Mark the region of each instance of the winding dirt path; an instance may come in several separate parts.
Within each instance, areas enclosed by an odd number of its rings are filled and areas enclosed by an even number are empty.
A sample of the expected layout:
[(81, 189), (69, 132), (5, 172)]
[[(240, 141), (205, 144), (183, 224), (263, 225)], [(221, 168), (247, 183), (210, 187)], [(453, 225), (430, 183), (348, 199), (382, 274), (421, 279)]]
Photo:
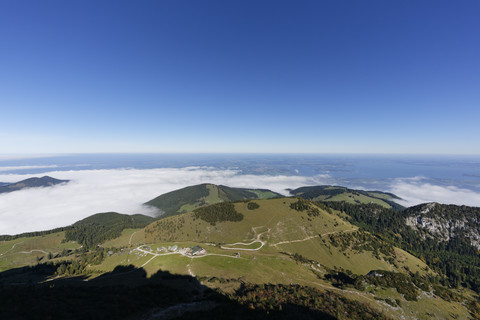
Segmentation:
[(35, 250), (25, 251), (21, 251), (16, 253), (30, 254), (34, 252), (40, 252), (46, 254), (47, 254), (49, 253), (42, 250), (38, 250), (34, 249)]
[[(252, 241), (248, 243), (239, 242), (231, 244), (226, 244), (222, 246), (220, 246), (221, 249), (232, 250), (254, 251), (257, 251), (261, 249), (261, 248), (267, 243), (259, 238), (265, 233), (269, 232), (271, 230), (269, 229), (261, 233), (257, 234), (256, 238)], [(243, 245), (247, 246), (255, 243), (259, 243), (261, 244), (259, 248), (254, 249), (248, 248), (237, 248), (231, 246), (239, 245)], [(260, 226), (258, 227), (251, 227), (255, 234), (256, 233), (255, 229), (264, 227), (265, 226)]]
[(8, 250), (1, 254), (0, 255), (1, 256), (5, 255), (5, 254), (14, 249), (15, 246), (24, 242), (25, 241), (23, 241), (13, 244), (13, 246)]
[(355, 228), (354, 229), (338, 231), (333, 231), (321, 234), (310, 236), (303, 239), (294, 240), (284, 241), (279, 242), (274, 244), (271, 245), (276, 247), (276, 246), (289, 243), (293, 243), (306, 241), (317, 237), (320, 238), (331, 234), (342, 233), (348, 233), (353, 232), (358, 230), (359, 229)]
[(137, 234), (137, 231), (136, 231), (133, 233), (132, 234), (130, 237), (129, 241), (129, 245), (131, 245), (132, 237), (133, 237), (136, 232)]

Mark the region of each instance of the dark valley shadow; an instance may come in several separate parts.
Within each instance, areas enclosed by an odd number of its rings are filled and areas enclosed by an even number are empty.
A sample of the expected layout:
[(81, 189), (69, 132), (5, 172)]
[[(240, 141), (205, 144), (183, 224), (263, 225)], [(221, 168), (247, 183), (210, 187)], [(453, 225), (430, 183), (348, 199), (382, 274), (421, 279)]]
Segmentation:
[(284, 303), (282, 310), (260, 310), (253, 308), (251, 304), (243, 304), (202, 284), (195, 277), (173, 274), (166, 271), (160, 271), (148, 278), (144, 269), (131, 266), (118, 266), (111, 272), (105, 273), (91, 280), (83, 275), (55, 278), (56, 265), (40, 264), (32, 267), (24, 267), (0, 272), (0, 319), (291, 319), (300, 317), (304, 319), (336, 319), (325, 313), (296, 305)]

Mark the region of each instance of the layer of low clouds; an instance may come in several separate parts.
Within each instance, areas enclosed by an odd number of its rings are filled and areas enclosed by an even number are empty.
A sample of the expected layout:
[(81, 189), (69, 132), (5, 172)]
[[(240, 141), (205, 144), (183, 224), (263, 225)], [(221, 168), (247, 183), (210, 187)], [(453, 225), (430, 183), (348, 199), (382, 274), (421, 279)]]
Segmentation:
[(433, 184), (430, 180), (424, 177), (414, 177), (412, 178), (401, 178), (395, 179), (390, 188), (390, 191), (403, 199), (402, 201), (396, 201), (405, 206), (409, 206), (429, 202), (436, 202), (446, 204), (451, 204), (472, 206), (476, 206), (480, 207), (480, 193), (467, 189), (461, 188), (454, 186), (442, 186)]
[[(285, 188), (294, 188), (307, 185), (327, 184), (330, 180), (329, 175), (318, 175), (313, 177), (291, 176), (244, 175), (235, 170), (220, 170), (212, 168), (198, 167), (178, 168), (144, 169), (81, 170), (73, 171), (54, 171), (41, 174), (51, 176), (58, 179), (69, 179), (69, 183), (46, 188), (33, 188), (4, 194), (0, 194), (0, 234), (14, 234), (31, 231), (44, 230), (69, 225), (81, 219), (98, 212), (114, 211), (129, 214), (138, 213), (154, 215), (153, 209), (141, 205), (147, 201), (167, 192), (188, 186), (203, 183), (225, 184), (232, 187), (265, 188), (287, 195)], [(33, 175), (13, 174), (0, 174), (0, 182), (16, 182), (30, 177)]]
[[(222, 184), (233, 187), (265, 188), (288, 196), (287, 188), (295, 188), (308, 185), (341, 184), (329, 175), (317, 175), (312, 177), (279, 175), (247, 175), (238, 170), (223, 170), (206, 167), (188, 167), (186, 168), (82, 170), (42, 172), (57, 179), (69, 179), (69, 183), (46, 188), (32, 188), (0, 195), (0, 234), (11, 234), (48, 229), (69, 225), (94, 213), (112, 211), (129, 214), (138, 213), (153, 215), (157, 212), (141, 204), (160, 195), (181, 188), (202, 183)], [(421, 177), (396, 179), (385, 191), (390, 191), (403, 199), (400, 203), (407, 206), (433, 201), (441, 203), (480, 206), (480, 194), (473, 191), (452, 186), (441, 186), (433, 184), (429, 179)], [(0, 182), (15, 182), (34, 176), (30, 174), (0, 174)]]

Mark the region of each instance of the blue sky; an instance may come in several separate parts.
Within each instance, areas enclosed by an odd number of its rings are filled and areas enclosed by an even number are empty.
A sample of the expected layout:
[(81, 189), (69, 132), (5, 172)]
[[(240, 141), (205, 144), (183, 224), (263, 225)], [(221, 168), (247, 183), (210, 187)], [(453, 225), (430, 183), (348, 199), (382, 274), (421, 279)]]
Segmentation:
[(455, 1), (121, 1), (1, 1), (0, 6), (0, 153), (140, 152), (416, 153), (480, 154), (480, 40), (480, 2), (476, 0)]

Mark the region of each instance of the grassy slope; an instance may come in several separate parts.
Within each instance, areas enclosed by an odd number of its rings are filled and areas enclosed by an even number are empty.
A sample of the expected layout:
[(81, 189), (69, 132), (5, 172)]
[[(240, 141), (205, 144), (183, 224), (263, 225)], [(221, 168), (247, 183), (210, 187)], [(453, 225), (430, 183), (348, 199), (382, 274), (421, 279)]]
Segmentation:
[[(6, 270), (22, 266), (31, 265), (35, 265), (38, 258), (42, 262), (47, 262), (48, 253), (52, 253), (52, 256), (59, 254), (65, 249), (76, 249), (81, 246), (74, 241), (62, 242), (65, 238), (65, 232), (57, 232), (50, 234), (41, 236), (29, 237), (23, 237), (8, 241), (0, 241), (0, 272)], [(125, 219), (144, 225), (155, 220), (153, 218), (141, 215), (135, 215), (131, 216), (114, 213), (103, 213), (90, 216), (74, 224), (81, 225), (95, 223), (103, 225), (113, 225), (124, 222)], [(104, 247), (115, 247), (128, 246), (131, 234), (135, 233), (132, 238), (131, 244), (136, 245), (145, 242), (144, 229), (126, 229), (121, 233), (129, 236), (125, 241), (122, 237), (105, 242)], [(55, 261), (64, 258), (59, 258), (50, 260)]]
[[(143, 229), (124, 229), (120, 237), (103, 243), (105, 247), (130, 247), (107, 258), (99, 265), (89, 267), (93, 275), (111, 271), (117, 266), (132, 264), (138, 267), (143, 266), (149, 276), (161, 269), (180, 274), (193, 274), (200, 277), (213, 278), (237, 279), (258, 283), (295, 283), (338, 292), (349, 298), (367, 303), (395, 318), (417, 319), (448, 318), (450, 314), (458, 319), (467, 319), (468, 313), (462, 303), (450, 302), (425, 296), (420, 297), (418, 302), (405, 301), (394, 289), (374, 289), (373, 294), (366, 292), (359, 292), (351, 288), (344, 290), (332, 287), (330, 283), (317, 277), (309, 264), (297, 263), (281, 252), (299, 253), (330, 268), (335, 266), (350, 270), (358, 274), (364, 274), (372, 269), (381, 269), (403, 271), (406, 265), (413, 271), (424, 273), (425, 265), (418, 259), (399, 249), (396, 250), (398, 268), (381, 259), (377, 259), (369, 252), (358, 253), (352, 250), (342, 251), (331, 244), (328, 238), (329, 234), (340, 234), (344, 232), (354, 232), (357, 228), (335, 215), (322, 211), (319, 217), (309, 217), (306, 212), (300, 212), (290, 209), (290, 204), (297, 199), (283, 198), (270, 200), (256, 200), (260, 207), (254, 210), (248, 210), (245, 202), (235, 203), (236, 209), (245, 216), (241, 222), (226, 222), (218, 223), (214, 226), (193, 217), (191, 213), (166, 218), (155, 222)], [(40, 237), (0, 242), (0, 254), (4, 253), (11, 262), (13, 257), (26, 258), (17, 251), (36, 249), (59, 251), (65, 246), (76, 247), (74, 243), (62, 244), (63, 232)], [(155, 253), (157, 247), (165, 247), (176, 243), (180, 248), (200, 244), (209, 252), (228, 256), (209, 256), (193, 259), (178, 255), (159, 256), (151, 260), (152, 255), (141, 253), (132, 249), (146, 241)], [(231, 244), (235, 242), (249, 242), (258, 238), (267, 243), (259, 251), (226, 250), (206, 243), (218, 243)], [(217, 287), (226, 292), (234, 290), (240, 283), (234, 282), (203, 281), (210, 286)], [(381, 301), (377, 301), (374, 297), (400, 299), (403, 308), (394, 308)], [(259, 248), (259, 242), (249, 245), (230, 246), (237, 248)], [(232, 257), (235, 252), (241, 252), (241, 258)], [(32, 254), (29, 259), (32, 264), (35, 260), (36, 255)], [(304, 239), (320, 234), (324, 236), (310, 239)], [(29, 263), (17, 260), (16, 265)], [(8, 251), (16, 243), (14, 250)], [(324, 271), (322, 266), (316, 270)], [(288, 243), (283, 241), (297, 241)]]
[[(295, 262), (286, 255), (279, 252), (298, 253), (327, 267), (341, 267), (358, 274), (364, 274), (373, 269), (381, 269), (404, 272), (406, 266), (413, 272), (418, 271), (422, 274), (428, 269), (423, 262), (402, 250), (395, 248), (397, 267), (382, 259), (378, 259), (370, 252), (343, 251), (331, 245), (327, 235), (353, 231), (357, 228), (335, 215), (324, 212), (318, 217), (309, 217), (306, 212), (300, 212), (290, 209), (290, 205), (295, 199), (283, 198), (271, 200), (255, 200), (261, 207), (255, 210), (248, 210), (245, 202), (235, 203), (236, 209), (245, 216), (241, 222), (226, 222), (218, 223), (214, 226), (193, 217), (191, 213), (170, 217), (154, 222), (146, 228), (145, 239), (155, 252), (157, 247), (177, 244), (180, 248), (200, 244), (210, 253), (230, 255), (240, 251), (241, 258), (214, 256), (193, 259), (178, 255), (158, 256), (144, 266), (148, 274), (153, 274), (159, 269), (168, 270), (175, 273), (188, 274), (210, 278), (241, 279), (248, 282), (263, 283), (297, 283), (335, 291), (343, 294), (349, 298), (365, 302), (396, 318), (402, 317), (424, 319), (429, 319), (431, 314), (438, 318), (448, 318), (449, 313), (461, 319), (468, 319), (468, 311), (459, 303), (445, 301), (422, 296), (417, 303), (404, 300), (394, 289), (374, 290), (375, 296), (382, 298), (399, 298), (406, 309), (392, 307), (381, 301), (375, 300), (371, 293), (359, 292), (353, 289), (343, 290), (332, 287), (330, 283), (318, 278), (310, 265)], [(152, 255), (142, 255), (132, 251), (117, 257), (109, 257), (99, 268), (107, 272), (118, 263), (131, 263), (140, 266), (149, 260)], [(205, 243), (216, 243), (231, 244), (237, 242), (249, 243), (260, 235), (259, 239), (267, 243), (258, 251), (227, 250)], [(235, 282), (213, 282), (207, 284), (228, 292), (236, 288)], [(230, 246), (237, 248), (258, 248), (259, 242), (251, 245)], [(325, 235), (302, 241), (283, 243), (281, 242), (302, 240), (319, 234)], [(317, 270), (323, 271), (321, 266)]]
[[(330, 268), (340, 266), (358, 274), (364, 274), (373, 269), (397, 270), (402, 271), (406, 265), (413, 271), (423, 272), (424, 263), (407, 253), (399, 254), (398, 268), (382, 259), (375, 258), (372, 253), (351, 251), (344, 252), (330, 244), (327, 235), (332, 234), (356, 231), (356, 227), (334, 215), (323, 212), (321, 216), (312, 218), (304, 212), (297, 212), (289, 207), (290, 203), (296, 200), (286, 198), (264, 201), (255, 201), (261, 205), (258, 210), (248, 210), (245, 203), (236, 203), (236, 209), (244, 215), (244, 219), (239, 222), (223, 222), (213, 226), (201, 220), (194, 218), (193, 214), (189, 213), (179, 216), (171, 217), (157, 221), (146, 228), (146, 242), (181, 242), (192, 241), (200, 243), (231, 243), (240, 242), (249, 243), (260, 234), (260, 239), (267, 242), (260, 252), (277, 255), (282, 251), (299, 254), (316, 261)], [(258, 248), (259, 242), (251, 244), (251, 248)], [(235, 248), (249, 248), (249, 246), (239, 245)]]
[(0, 241), (0, 272), (6, 270), (27, 265), (33, 265), (37, 263), (37, 257), (43, 260), (41, 262), (46, 262), (48, 253), (51, 252), (53, 256), (60, 253), (65, 249), (75, 249), (80, 247), (76, 242), (70, 242), (62, 243), (65, 237), (65, 232), (59, 232), (43, 236), (23, 238), (21, 238), (9, 241)]
[[(266, 241), (266, 246), (260, 251), (278, 255), (282, 251), (301, 254), (307, 258), (314, 260), (330, 268), (341, 266), (357, 274), (364, 274), (373, 269), (397, 270), (394, 266), (382, 259), (378, 259), (368, 252), (360, 253), (352, 251), (345, 254), (330, 244), (327, 235), (332, 234), (355, 231), (359, 229), (335, 215), (323, 211), (319, 217), (309, 217), (306, 212), (299, 212), (290, 208), (290, 204), (297, 199), (283, 198), (282, 199), (262, 200), (255, 201), (261, 206), (255, 210), (248, 210), (245, 202), (235, 203), (236, 210), (244, 215), (244, 219), (239, 222), (223, 222), (213, 226), (202, 220), (194, 218), (192, 213), (161, 219), (146, 227), (146, 242), (181, 242), (192, 241), (202, 243), (234, 243), (239, 242), (248, 243), (255, 239), (260, 233), (260, 239)], [(407, 264), (412, 267), (412, 271), (423, 272), (424, 263), (412, 256), (405, 253), (405, 257), (397, 263), (402, 267)], [(234, 246), (241, 249), (245, 246)], [(326, 240), (326, 244), (322, 240)]]

